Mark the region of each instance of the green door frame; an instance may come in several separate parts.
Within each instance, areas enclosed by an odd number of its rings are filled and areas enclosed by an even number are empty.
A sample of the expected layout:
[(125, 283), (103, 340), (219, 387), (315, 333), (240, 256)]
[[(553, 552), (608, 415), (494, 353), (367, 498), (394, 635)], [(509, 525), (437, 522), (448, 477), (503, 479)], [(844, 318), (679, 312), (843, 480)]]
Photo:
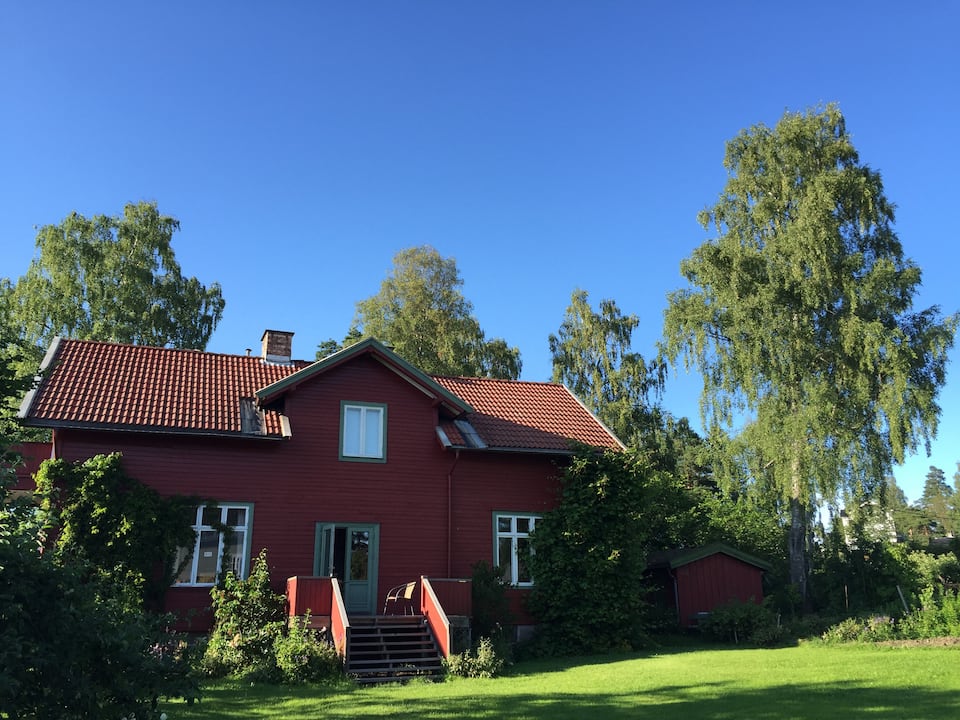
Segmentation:
[(379, 523), (337, 523), (317, 522), (315, 531), (314, 576), (337, 576), (340, 583), (346, 611), (357, 614), (376, 614), (378, 597)]

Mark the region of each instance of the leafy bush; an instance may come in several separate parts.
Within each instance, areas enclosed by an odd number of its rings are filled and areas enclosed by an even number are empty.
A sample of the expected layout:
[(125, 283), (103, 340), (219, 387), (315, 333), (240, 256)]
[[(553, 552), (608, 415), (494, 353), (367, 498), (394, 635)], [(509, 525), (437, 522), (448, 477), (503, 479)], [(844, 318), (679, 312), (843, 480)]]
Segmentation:
[(284, 621), (285, 597), (271, 590), (266, 553), (264, 549), (254, 562), (250, 575), (246, 580), (239, 579), (232, 573), (227, 573), (221, 586), (211, 590), (214, 624), (201, 665), (204, 672), (213, 676), (236, 675), (266, 680), (276, 679), (279, 675), (274, 648), (275, 641), (283, 633)]
[(921, 607), (906, 615), (900, 622), (900, 633), (903, 638), (912, 639), (924, 639), (938, 637), (960, 636), (960, 594), (954, 591), (946, 591), (938, 598), (932, 588), (928, 588), (921, 595)]
[(271, 590), (266, 551), (264, 549), (255, 560), (249, 578), (241, 581), (230, 572), (225, 576), (221, 587), (214, 588), (211, 592), (214, 615), (214, 627), (208, 640), (200, 665), (204, 673), (217, 677), (226, 676), (241, 677), (250, 681), (299, 683), (329, 681), (342, 676), (341, 659), (335, 648), (315, 631), (309, 628), (309, 617), (295, 621), (288, 627), (284, 619), (285, 597)]
[(733, 600), (714, 609), (700, 624), (701, 629), (707, 634), (724, 641), (731, 641), (737, 644), (746, 643), (761, 645), (772, 645), (780, 642), (783, 637), (783, 631), (775, 615), (766, 607), (750, 601), (744, 602)]
[(165, 632), (163, 617), (148, 614), (131, 606), (120, 590), (78, 562), (63, 565), (37, 552), (37, 536), (22, 527), (10, 528), (8, 511), (0, 507), (0, 566), (4, 578), (0, 586), (0, 717), (58, 718), (64, 720), (135, 715), (139, 718), (156, 717), (158, 697), (182, 697), (192, 702), (199, 694), (182, 638)]
[(821, 636), (822, 640), (830, 644), (858, 641), (863, 631), (863, 624), (861, 620), (857, 618), (850, 617), (843, 620), (825, 630)]
[(508, 586), (500, 570), (483, 561), (479, 561), (472, 566), (472, 613), (471, 626), (474, 633), (479, 637), (492, 637), (502, 635), (504, 628), (512, 625), (513, 621), (506, 592)]
[(482, 637), (479, 642), (474, 652), (467, 650), (462, 653), (449, 656), (444, 662), (446, 670), (450, 675), (473, 678), (492, 678), (498, 676), (502, 671), (505, 665), (505, 660), (503, 656), (497, 653), (494, 643), (490, 638)]
[(127, 601), (138, 607), (144, 605), (157, 610), (161, 607), (163, 598), (176, 576), (175, 558), (179, 547), (192, 547), (196, 535), (184, 509), (196, 504), (196, 499), (177, 496), (165, 497), (123, 471), (120, 453), (114, 453), (72, 463), (61, 459), (45, 461), (36, 476), (36, 494), (49, 551), (63, 562), (79, 561), (117, 587), (125, 589)]
[(309, 615), (301, 619), (297, 619), (288, 627), (287, 632), (276, 637), (273, 648), (279, 673), (283, 681), (292, 684), (299, 684), (307, 682), (329, 682), (342, 678), (343, 668), (341, 658), (333, 645), (321, 637), (317, 631), (309, 628)]
[(636, 452), (608, 452), (599, 454), (592, 450), (577, 453), (562, 478), (562, 493), (559, 508), (542, 516), (532, 536), (533, 552), (528, 561), (535, 582), (528, 605), (540, 624), (533, 646), (549, 654), (581, 654), (639, 647), (648, 641), (650, 606), (646, 599), (649, 587), (645, 574), (648, 548), (674, 544), (690, 509), (690, 500), (676, 479), (655, 469), (648, 457)]

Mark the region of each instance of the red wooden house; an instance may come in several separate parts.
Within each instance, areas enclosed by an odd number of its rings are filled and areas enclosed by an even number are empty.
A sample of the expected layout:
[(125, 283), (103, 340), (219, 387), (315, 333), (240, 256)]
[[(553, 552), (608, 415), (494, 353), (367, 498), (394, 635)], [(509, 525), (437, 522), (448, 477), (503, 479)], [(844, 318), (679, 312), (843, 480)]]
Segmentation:
[[(261, 548), (267, 548), (272, 578), (337, 577), (323, 596), (341, 596), (344, 619), (380, 614), (388, 588), (426, 577), (434, 581), (419, 584), (418, 610), (445, 594), (437, 579), (469, 578), (472, 565), (481, 559), (504, 569), (517, 597), (531, 584), (523, 560), (536, 519), (558, 502), (558, 463), (570, 454), (571, 441), (616, 449), (622, 445), (566, 388), (558, 384), (426, 375), (374, 340), (365, 340), (315, 363), (291, 360), (292, 333), (266, 331), (259, 357), (60, 339), (48, 350), (42, 383), (24, 399), (21, 415), (29, 425), (53, 430), (53, 456), (77, 461), (101, 453), (121, 451), (126, 472), (166, 494), (198, 495), (213, 503), (196, 509), (197, 544), (183, 552), (191, 558), (166, 600), (173, 611), (206, 607), (223, 556), (242, 577)], [(314, 597), (302, 581), (290, 591), (303, 598)], [(445, 589), (454, 603), (457, 586)], [(224, 525), (233, 530), (224, 536), (217, 528)]]

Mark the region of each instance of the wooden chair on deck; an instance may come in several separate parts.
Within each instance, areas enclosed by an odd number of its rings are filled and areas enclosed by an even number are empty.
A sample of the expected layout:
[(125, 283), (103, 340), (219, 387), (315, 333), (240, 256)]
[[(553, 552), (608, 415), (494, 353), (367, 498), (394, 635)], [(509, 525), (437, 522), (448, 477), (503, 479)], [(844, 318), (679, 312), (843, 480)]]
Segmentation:
[[(382, 615), (390, 614), (395, 615), (399, 614), (410, 615), (416, 614), (414, 610), (413, 599), (414, 591), (417, 583), (414, 581), (390, 589), (386, 596)], [(388, 614), (388, 606), (392, 612)]]

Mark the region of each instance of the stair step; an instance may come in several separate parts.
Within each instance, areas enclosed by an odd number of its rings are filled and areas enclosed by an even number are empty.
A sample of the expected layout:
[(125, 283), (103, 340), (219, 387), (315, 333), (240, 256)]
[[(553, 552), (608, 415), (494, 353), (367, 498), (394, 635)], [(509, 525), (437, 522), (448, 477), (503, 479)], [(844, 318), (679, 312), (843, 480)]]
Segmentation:
[(442, 674), (443, 662), (432, 635), (422, 616), (366, 616), (352, 619), (348, 653), (349, 659), (346, 670), (358, 683), (400, 682), (417, 677), (430, 677)]

